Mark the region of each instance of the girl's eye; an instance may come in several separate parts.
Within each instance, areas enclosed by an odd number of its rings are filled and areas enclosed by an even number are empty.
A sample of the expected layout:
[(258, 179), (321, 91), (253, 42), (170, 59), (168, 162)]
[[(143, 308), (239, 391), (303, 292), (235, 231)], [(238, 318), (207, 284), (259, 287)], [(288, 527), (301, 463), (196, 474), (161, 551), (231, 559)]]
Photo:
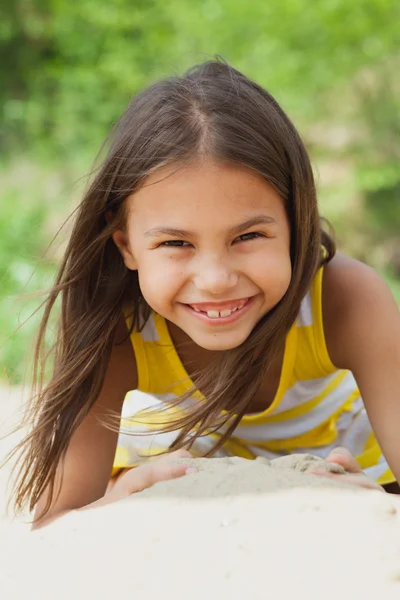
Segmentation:
[(167, 240), (169, 241), (162, 242), (160, 245), (160, 246), (165, 247), (187, 247), (191, 245), (187, 242), (180, 240)]
[(236, 239), (235, 241), (246, 241), (262, 237), (266, 237), (265, 236), (257, 232), (250, 232), (241, 235), (237, 238)]
[[(167, 247), (186, 248), (192, 246), (190, 243), (182, 240), (167, 240), (158, 245), (161, 247)], [(266, 236), (258, 232), (250, 232), (241, 235), (236, 238), (234, 242), (241, 241), (247, 241), (259, 238), (265, 237)]]

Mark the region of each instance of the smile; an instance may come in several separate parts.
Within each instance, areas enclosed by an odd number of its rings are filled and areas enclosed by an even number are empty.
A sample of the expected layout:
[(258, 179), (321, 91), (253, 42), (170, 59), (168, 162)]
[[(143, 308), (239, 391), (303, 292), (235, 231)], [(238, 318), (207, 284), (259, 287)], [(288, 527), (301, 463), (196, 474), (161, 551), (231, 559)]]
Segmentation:
[(227, 324), (233, 322), (244, 314), (253, 302), (255, 296), (251, 297), (219, 303), (203, 303), (183, 304), (191, 313), (204, 321), (215, 324)]

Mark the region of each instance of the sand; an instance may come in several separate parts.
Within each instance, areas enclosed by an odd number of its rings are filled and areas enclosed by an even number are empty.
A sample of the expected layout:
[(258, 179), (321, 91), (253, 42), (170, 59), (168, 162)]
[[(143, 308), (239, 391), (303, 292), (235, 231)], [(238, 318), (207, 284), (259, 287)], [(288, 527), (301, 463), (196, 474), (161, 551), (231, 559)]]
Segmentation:
[(273, 462), (238, 459), (198, 459), (193, 461), (199, 472), (180, 479), (157, 484), (151, 488), (112, 505), (66, 515), (46, 528), (30, 533), (27, 526), (3, 523), (0, 529), (2, 556), (0, 567), (0, 600), (103, 599), (107, 598), (197, 600), (224, 598), (231, 600), (306, 599), (400, 598), (400, 501), (398, 497), (341, 484), (308, 473), (316, 467), (333, 468), (310, 456), (284, 458)]

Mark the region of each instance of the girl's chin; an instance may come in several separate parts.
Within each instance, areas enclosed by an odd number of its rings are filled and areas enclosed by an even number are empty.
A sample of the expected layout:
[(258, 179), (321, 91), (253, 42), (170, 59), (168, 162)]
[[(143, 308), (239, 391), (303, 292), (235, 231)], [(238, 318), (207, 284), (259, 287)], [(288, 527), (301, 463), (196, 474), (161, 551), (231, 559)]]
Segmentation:
[(191, 335), (190, 332), (186, 332), (196, 345), (206, 350), (213, 351), (222, 351), (231, 350), (238, 347), (246, 340), (248, 336), (228, 336), (221, 333), (220, 334), (216, 333), (212, 335), (208, 336), (201, 336)]

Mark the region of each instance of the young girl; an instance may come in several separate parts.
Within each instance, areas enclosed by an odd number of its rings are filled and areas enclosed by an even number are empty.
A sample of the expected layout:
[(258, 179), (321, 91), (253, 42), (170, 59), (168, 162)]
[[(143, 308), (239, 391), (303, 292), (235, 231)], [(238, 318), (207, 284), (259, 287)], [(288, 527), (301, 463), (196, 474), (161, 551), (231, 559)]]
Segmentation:
[(159, 458), (132, 470), (146, 457), (181, 449), (178, 455), (273, 457), (305, 451), (345, 465), (347, 475), (337, 476), (362, 486), (381, 489), (400, 479), (400, 313), (388, 288), (371, 268), (336, 253), (332, 238), (321, 228), (310, 161), (298, 133), (278, 104), (265, 90), (223, 62), (213, 60), (190, 70), (186, 75), (160, 81), (137, 96), (117, 124), (108, 154), (79, 208), (71, 238), (54, 287), (48, 299), (35, 357), (38, 365), (51, 311), (60, 295), (61, 306), (52, 377), (47, 385), (39, 388), (32, 409), (33, 428), (20, 447), (22, 453), (15, 505), (36, 507), (36, 522), (47, 523), (68, 510), (109, 503), (162, 479), (186, 473), (184, 465), (173, 465)]

